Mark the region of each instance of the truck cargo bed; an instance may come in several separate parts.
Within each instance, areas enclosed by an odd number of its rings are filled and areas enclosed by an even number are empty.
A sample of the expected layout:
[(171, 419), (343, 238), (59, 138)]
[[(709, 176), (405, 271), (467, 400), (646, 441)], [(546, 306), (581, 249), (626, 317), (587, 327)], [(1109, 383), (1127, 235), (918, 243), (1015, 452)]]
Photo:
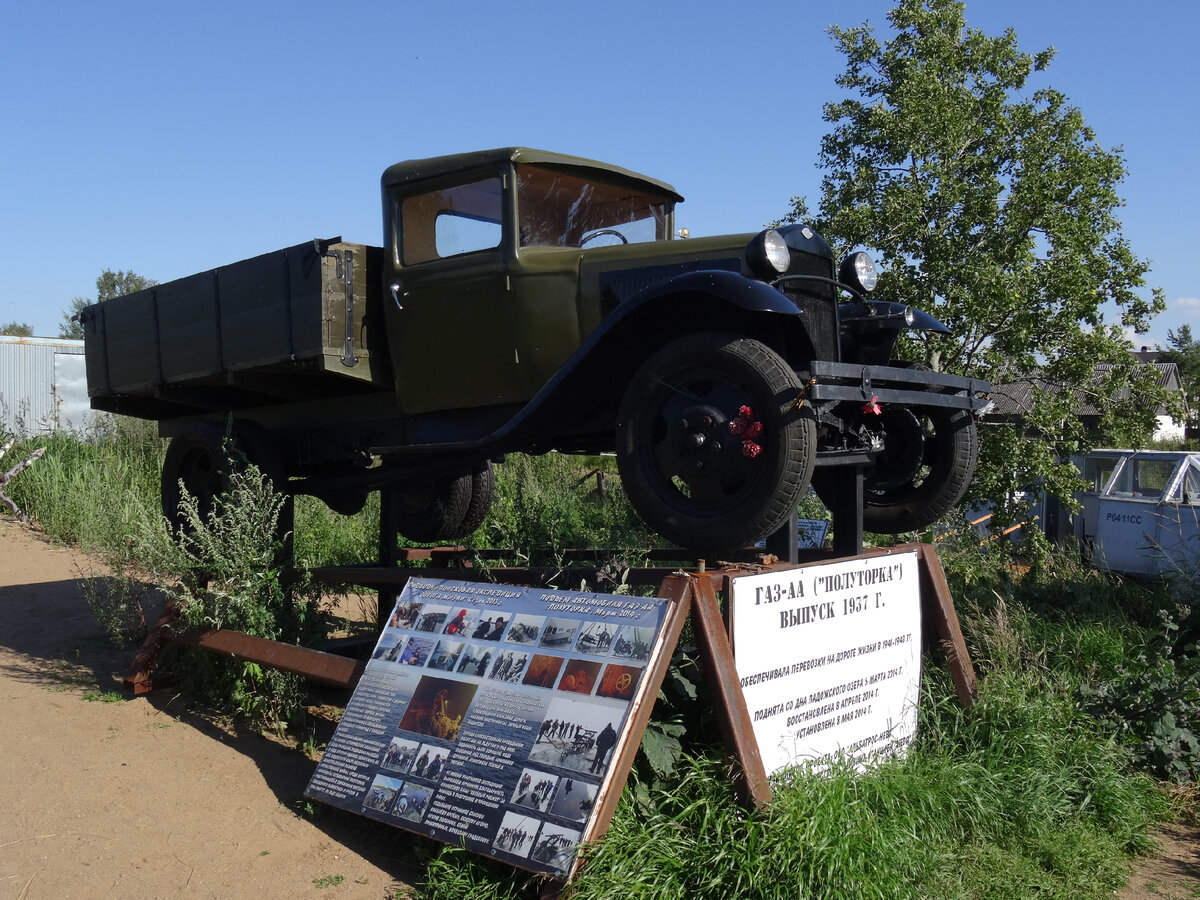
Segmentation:
[(384, 344), (381, 299), (382, 249), (333, 240), (306, 243), (206, 271), (88, 307), (83, 312), (89, 395), (93, 408), (154, 419), (394, 389)]

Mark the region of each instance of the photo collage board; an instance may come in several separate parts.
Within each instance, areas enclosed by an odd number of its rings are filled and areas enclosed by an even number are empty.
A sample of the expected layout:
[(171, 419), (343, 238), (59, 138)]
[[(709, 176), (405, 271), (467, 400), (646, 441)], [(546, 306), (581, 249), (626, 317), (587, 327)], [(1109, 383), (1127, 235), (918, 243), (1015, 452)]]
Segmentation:
[(612, 764), (618, 742), (664, 622), (667, 603), (664, 599), (413, 578), (401, 593), (335, 732), (304, 793), (307, 797), (535, 871), (562, 877), (568, 874)]

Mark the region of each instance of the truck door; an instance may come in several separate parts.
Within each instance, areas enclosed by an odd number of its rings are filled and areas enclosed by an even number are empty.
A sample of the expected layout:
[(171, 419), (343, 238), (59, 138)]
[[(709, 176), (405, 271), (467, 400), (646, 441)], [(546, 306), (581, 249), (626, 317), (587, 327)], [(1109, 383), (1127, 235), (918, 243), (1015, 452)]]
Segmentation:
[(503, 405), (527, 400), (518, 375), (519, 359), (514, 358), (513, 325), (505, 303), (508, 287), (503, 174), (473, 173), (453, 181), (405, 187), (390, 198), (393, 227), (388, 262), (387, 328), (399, 402), (406, 413)]

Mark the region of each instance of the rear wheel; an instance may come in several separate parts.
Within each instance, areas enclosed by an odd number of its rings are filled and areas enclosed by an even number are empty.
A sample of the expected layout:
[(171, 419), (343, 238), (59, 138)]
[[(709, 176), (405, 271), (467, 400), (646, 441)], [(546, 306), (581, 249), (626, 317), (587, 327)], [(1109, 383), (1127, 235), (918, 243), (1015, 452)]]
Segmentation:
[(677, 339), (652, 356), (635, 375), (621, 403), (616, 434), (618, 464), (626, 491), (641, 516), (653, 529), (680, 545), (709, 554), (746, 546), (775, 531), (794, 512), (811, 476), (815, 455), (815, 427), (810, 408), (796, 402), (802, 390), (796, 374), (780, 356), (757, 340), (727, 333), (704, 332)]
[(173, 532), (178, 535), (187, 523), (181, 507), (183, 495), (181, 487), (196, 500), (201, 519), (206, 520), (212, 515), (215, 498), (228, 489), (230, 476), (235, 467), (253, 463), (278, 491), (283, 490), (285, 479), (279, 456), (265, 432), (257, 425), (247, 422), (237, 422), (232, 436), (227, 437), (224, 428), (216, 422), (198, 421), (191, 424), (171, 439), (163, 462), (160, 490), (162, 510)]
[(398, 531), (410, 540), (425, 543), (444, 541), (469, 535), (481, 526), (491, 509), (496, 477), (491, 462), (487, 461), (475, 467), (428, 481), (401, 485), (389, 492)]

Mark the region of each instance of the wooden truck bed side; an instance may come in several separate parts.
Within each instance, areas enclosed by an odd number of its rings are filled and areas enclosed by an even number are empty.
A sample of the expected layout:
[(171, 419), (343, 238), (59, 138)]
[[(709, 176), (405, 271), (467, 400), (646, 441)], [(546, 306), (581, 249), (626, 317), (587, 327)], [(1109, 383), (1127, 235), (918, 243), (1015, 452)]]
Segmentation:
[(394, 388), (382, 324), (381, 287), (382, 249), (334, 240), (297, 245), (179, 279), (89, 307), (83, 312), (88, 388), (93, 408), (155, 419)]

